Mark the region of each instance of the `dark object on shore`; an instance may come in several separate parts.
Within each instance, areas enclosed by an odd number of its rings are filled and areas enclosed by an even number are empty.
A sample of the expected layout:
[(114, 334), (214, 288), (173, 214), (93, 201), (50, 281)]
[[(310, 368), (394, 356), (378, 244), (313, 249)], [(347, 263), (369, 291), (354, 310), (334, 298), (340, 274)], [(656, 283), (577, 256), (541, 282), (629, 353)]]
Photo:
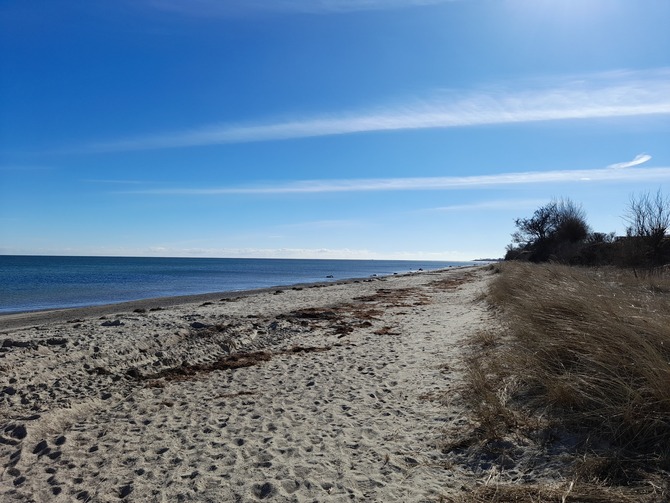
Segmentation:
[(133, 485), (130, 483), (119, 489), (119, 498), (123, 499), (125, 498), (133, 492)]
[(141, 379), (142, 375), (136, 367), (131, 367), (126, 371), (126, 375), (132, 378), (137, 379)]
[(41, 440), (35, 447), (32, 452), (34, 453), (32, 454), (38, 454), (45, 450), (48, 446), (48, 444), (46, 440)]
[(11, 425), (7, 427), (4, 431), (12, 437), (20, 440), (26, 437), (27, 431), (24, 425), (19, 424), (17, 425)]
[(194, 329), (203, 329), (209, 326), (200, 322), (194, 322), (190, 324), (190, 327)]
[(101, 326), (107, 327), (111, 327), (122, 326), (125, 324), (120, 321), (119, 319), (111, 321), (106, 321), (101, 324)]
[(64, 338), (53, 337), (46, 340), (46, 344), (51, 346), (55, 345), (64, 346), (67, 344), (67, 340), (68, 339)]
[(17, 347), (24, 348), (35, 348), (36, 344), (31, 341), (18, 341), (10, 339), (5, 339), (3, 342), (2, 347), (5, 348)]
[(257, 352), (241, 353), (224, 357), (215, 362), (207, 364), (198, 364), (192, 365), (184, 364), (180, 366), (166, 369), (154, 374), (141, 376), (141, 380), (152, 380), (164, 378), (170, 381), (192, 379), (200, 373), (205, 373), (220, 370), (227, 370), (243, 368), (257, 365), (263, 362), (271, 360), (272, 356), (270, 352), (259, 351)]

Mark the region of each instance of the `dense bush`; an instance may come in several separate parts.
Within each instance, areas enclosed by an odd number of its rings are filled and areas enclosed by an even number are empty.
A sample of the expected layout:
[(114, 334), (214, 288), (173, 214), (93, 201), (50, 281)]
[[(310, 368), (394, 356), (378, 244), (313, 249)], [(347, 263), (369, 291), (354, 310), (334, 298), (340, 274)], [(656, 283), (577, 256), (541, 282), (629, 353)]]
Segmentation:
[(654, 269), (670, 263), (670, 239), (667, 234), (670, 229), (670, 198), (663, 196), (660, 191), (653, 196), (647, 193), (632, 197), (624, 218), (628, 225), (625, 236), (618, 237), (611, 233), (594, 232), (589, 229), (583, 209), (569, 199), (555, 200), (537, 209), (531, 218), (519, 218), (515, 220), (516, 230), (512, 235), (512, 243), (508, 245), (505, 260), (518, 260), (536, 262), (555, 262), (577, 265), (613, 265), (622, 267)]
[(590, 232), (583, 209), (568, 199), (553, 200), (548, 204), (537, 209), (531, 218), (519, 218), (515, 220), (517, 230), (512, 236), (513, 243), (508, 249), (506, 258), (526, 259), (535, 262), (551, 260), (567, 261), (580, 251), (579, 244), (589, 236)]

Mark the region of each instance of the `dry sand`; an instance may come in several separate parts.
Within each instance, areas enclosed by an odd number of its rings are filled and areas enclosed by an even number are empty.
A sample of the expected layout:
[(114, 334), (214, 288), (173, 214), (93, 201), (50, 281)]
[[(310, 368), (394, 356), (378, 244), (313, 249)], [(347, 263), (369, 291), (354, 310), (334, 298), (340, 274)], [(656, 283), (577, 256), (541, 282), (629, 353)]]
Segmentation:
[(458, 429), (469, 421), (458, 397), (465, 342), (471, 334), (493, 323), (481, 298), (490, 275), (483, 268), (465, 268), (260, 292), (252, 295), (186, 302), (158, 310), (157, 302), (45, 314), (1, 317), (0, 387), (0, 501), (183, 501), (222, 502), (266, 500), (276, 502), (337, 501), (438, 501), (475, 482), (475, 474), (449, 464), (441, 448), (446, 430)]

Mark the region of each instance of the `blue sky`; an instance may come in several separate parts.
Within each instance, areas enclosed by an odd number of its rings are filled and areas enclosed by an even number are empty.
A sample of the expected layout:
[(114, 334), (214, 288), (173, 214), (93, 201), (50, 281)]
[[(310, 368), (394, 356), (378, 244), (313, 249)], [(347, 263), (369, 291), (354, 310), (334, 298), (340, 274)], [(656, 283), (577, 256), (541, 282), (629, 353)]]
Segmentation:
[(592, 228), (599, 231), (624, 233), (623, 216), (630, 197), (646, 191), (670, 193), (670, 4), (665, 0), (126, 0), (83, 2), (77, 0), (6, 0), (0, 4), (0, 253), (160, 256), (374, 258), (457, 260), (503, 256), (515, 221), (555, 197), (568, 197), (582, 204)]

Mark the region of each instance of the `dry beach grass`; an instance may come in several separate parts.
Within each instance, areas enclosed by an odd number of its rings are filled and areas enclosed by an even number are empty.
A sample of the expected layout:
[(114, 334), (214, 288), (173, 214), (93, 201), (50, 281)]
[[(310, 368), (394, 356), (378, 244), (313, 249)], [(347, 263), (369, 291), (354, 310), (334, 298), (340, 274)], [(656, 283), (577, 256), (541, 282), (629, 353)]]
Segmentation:
[[(670, 280), (662, 274), (649, 274), (641, 277), (633, 272), (610, 269), (585, 269), (565, 266), (507, 263), (493, 267), (499, 273), (486, 298), (497, 309), (504, 324), (504, 329), (477, 335), (468, 375), (470, 403), (477, 419), (477, 427), (463, 442), (499, 459), (514, 455), (514, 447), (519, 444), (534, 445), (540, 449), (534, 462), (552, 467), (544, 454), (552, 454), (555, 473), (546, 484), (536, 487), (521, 487), (500, 470), (479, 501), (667, 501), (670, 460)], [(565, 480), (557, 488), (555, 480)]]

